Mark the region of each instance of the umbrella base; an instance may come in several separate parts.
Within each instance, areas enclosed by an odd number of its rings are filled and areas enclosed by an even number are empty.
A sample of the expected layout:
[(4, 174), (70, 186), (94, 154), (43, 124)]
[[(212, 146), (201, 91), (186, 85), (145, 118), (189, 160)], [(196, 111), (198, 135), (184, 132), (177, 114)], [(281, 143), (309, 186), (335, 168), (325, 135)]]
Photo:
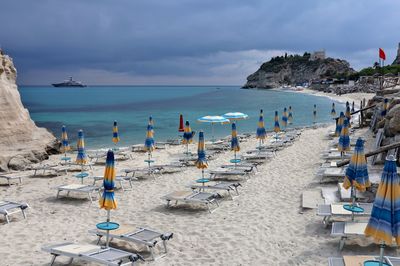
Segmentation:
[(364, 212), (364, 209), (361, 207), (349, 204), (345, 204), (344, 206), (343, 204), (343, 208), (348, 211), (355, 213), (360, 213)]
[(231, 158), (230, 163), (240, 163), (241, 161), (241, 159), (232, 159)]
[(390, 266), (389, 264), (382, 262), (382, 263), (378, 261), (368, 260), (366, 261), (365, 261), (363, 265), (366, 266)]
[(100, 230), (107, 230), (109, 231), (118, 229), (120, 225), (118, 223), (112, 222), (103, 222), (96, 224), (96, 227)]

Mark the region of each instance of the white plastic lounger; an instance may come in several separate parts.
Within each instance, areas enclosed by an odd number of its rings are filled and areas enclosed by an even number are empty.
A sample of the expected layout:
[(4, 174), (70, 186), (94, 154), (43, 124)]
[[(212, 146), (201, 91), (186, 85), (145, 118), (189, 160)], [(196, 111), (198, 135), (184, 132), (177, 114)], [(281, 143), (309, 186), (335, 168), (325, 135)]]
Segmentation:
[[(349, 211), (344, 209), (343, 205), (349, 203), (336, 203), (332, 204), (322, 204), (318, 205), (317, 214), (319, 216), (323, 216), (323, 223), (326, 227), (329, 224), (334, 216), (350, 216), (353, 214)], [(373, 204), (371, 203), (357, 203), (358, 206), (363, 208), (365, 212), (359, 213), (354, 213), (354, 216), (369, 216), (371, 213)]]
[(247, 171), (246, 169), (240, 168), (236, 169), (232, 168), (223, 168), (219, 169), (211, 170), (209, 171), (210, 177), (210, 179), (214, 179), (218, 176), (243, 176), (248, 179), (250, 178), (251, 171)]
[(70, 265), (74, 259), (79, 259), (88, 262), (92, 262), (109, 266), (121, 266), (134, 265), (134, 262), (142, 258), (137, 254), (113, 248), (104, 248), (100, 246), (89, 244), (79, 244), (68, 242), (67, 243), (55, 244), (42, 247), (42, 250), (49, 253), (53, 256), (50, 265), (53, 265), (57, 256), (65, 256), (70, 258)]
[(208, 185), (193, 184), (189, 186), (190, 188), (194, 190), (197, 189), (200, 191), (208, 190), (222, 190), (227, 191), (229, 195), (232, 200), (234, 199), (234, 196), (232, 194), (233, 190), (236, 194), (236, 196), (239, 196), (238, 187), (242, 185), (241, 184), (237, 182), (219, 182), (217, 183), (212, 185), (206, 184)]
[(326, 179), (333, 179), (331, 178), (337, 179), (344, 178), (345, 174), (345, 169), (343, 168), (332, 167), (329, 167), (325, 168), (320, 168), (320, 169), (317, 174), (320, 177), (321, 181), (325, 178)]
[(274, 153), (270, 152), (257, 152), (259, 153), (248, 154), (244, 154), (242, 155), (242, 159), (246, 161), (261, 160), (265, 161), (266, 160), (274, 157), (275, 156)]
[(258, 170), (257, 165), (258, 164), (244, 163), (237, 163), (236, 165), (234, 164), (221, 165), (220, 167), (222, 168), (235, 169), (245, 169), (249, 171), (253, 171), (256, 172)]
[[(220, 196), (219, 195), (214, 193), (199, 192), (189, 191), (175, 191), (160, 198), (167, 201), (167, 208), (170, 207), (170, 202), (175, 200), (175, 204), (176, 206), (178, 202), (182, 202), (190, 204), (201, 204), (206, 205), (207, 208), (210, 213), (214, 211), (219, 205), (218, 201), (215, 199)], [(211, 208), (214, 207), (214, 209)]]
[(24, 203), (20, 203), (8, 201), (0, 201), (0, 214), (4, 215), (4, 217), (7, 223), (11, 223), (10, 222), (9, 216), (13, 214), (21, 212), (25, 220), (26, 218), (25, 209), (29, 208), (28, 204)]
[(339, 250), (342, 250), (345, 244), (346, 239), (350, 237), (357, 237), (364, 236), (364, 232), (366, 227), (368, 223), (366, 222), (332, 222), (331, 236), (340, 236), (341, 238), (339, 244)]
[[(125, 180), (126, 181), (129, 182), (130, 189), (134, 188), (133, 187), (132, 183), (132, 179), (131, 177), (123, 176), (116, 176), (115, 178), (115, 182), (119, 183), (121, 187), (121, 188), (124, 192), (126, 190), (123, 184)], [(105, 179), (104, 178), (103, 176), (94, 176), (93, 179), (93, 186), (95, 185), (97, 181), (101, 181)]]
[[(356, 266), (363, 265), (365, 261), (370, 260), (379, 260), (379, 256), (370, 256), (366, 255), (364, 256), (344, 256), (339, 258), (337, 257), (332, 257), (328, 258), (328, 265), (331, 266)], [(392, 266), (399, 266), (400, 264), (400, 257), (394, 257), (384, 256), (384, 262)]]
[[(135, 227), (126, 225), (122, 225), (118, 230), (110, 231), (109, 235), (111, 240), (114, 238), (121, 240), (132, 242), (137, 244), (144, 245), (148, 248), (151, 254), (151, 259), (154, 260), (163, 257), (167, 254), (167, 249), (166, 242), (173, 238), (173, 233), (168, 232), (164, 233), (159, 232), (155, 230), (141, 227)], [(98, 236), (98, 245), (101, 239), (101, 238), (107, 235), (107, 232), (102, 230), (97, 229), (93, 229), (88, 232), (97, 236)], [(164, 250), (160, 255), (156, 256), (155, 255), (154, 249), (159, 242), (162, 241)]]
[(9, 186), (11, 186), (11, 181), (14, 180), (19, 180), (20, 185), (22, 182), (22, 178), (28, 177), (31, 175), (25, 172), (10, 172), (8, 173), (4, 173), (0, 174), (0, 178), (2, 178), (6, 179)]
[(99, 187), (94, 186), (90, 185), (78, 184), (70, 184), (68, 185), (62, 185), (58, 187), (56, 187), (58, 191), (56, 197), (59, 198), (59, 195), (61, 191), (67, 191), (67, 195), (68, 197), (70, 192), (71, 192), (87, 194), (88, 197), (91, 202), (93, 202), (92, 198), (92, 194), (94, 191), (98, 191), (99, 193)]
[(42, 171), (43, 169), (43, 173), (42, 174), (44, 175), (46, 171), (53, 171), (58, 172), (54, 169), (59, 165), (57, 164), (39, 164), (41, 165), (37, 165), (30, 168), (30, 170), (33, 170), (34, 172), (34, 174), (32, 175), (36, 176), (38, 171)]
[(153, 166), (150, 167), (134, 168), (123, 169), (122, 171), (124, 172), (127, 178), (130, 173), (132, 178), (137, 181), (138, 175), (136, 174), (140, 173), (144, 174), (141, 176), (146, 175), (154, 178), (155, 174), (160, 173), (160, 169)]

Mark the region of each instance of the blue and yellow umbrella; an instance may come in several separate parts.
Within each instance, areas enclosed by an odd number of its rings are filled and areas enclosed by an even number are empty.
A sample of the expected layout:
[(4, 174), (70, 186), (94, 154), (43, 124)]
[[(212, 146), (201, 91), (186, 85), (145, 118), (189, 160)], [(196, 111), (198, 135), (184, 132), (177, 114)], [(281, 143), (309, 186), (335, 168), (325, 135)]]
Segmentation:
[(239, 142), (237, 134), (236, 123), (232, 123), (231, 143), (231, 150), (234, 151), (234, 158), (233, 162), (234, 162), (236, 166), (236, 164), (238, 161), (237, 156), (236, 158), (236, 153), (241, 150), (240, 149)]
[(335, 103), (332, 103), (331, 115), (332, 117), (336, 117)]
[(316, 104), (314, 104), (313, 115), (313, 123), (316, 123), (317, 115), (317, 108)]
[(355, 112), (355, 102), (353, 101), (352, 103), (351, 112)]
[(341, 153), (343, 156), (345, 153), (345, 152), (350, 150), (350, 142), (349, 131), (348, 126), (349, 128), (349, 123), (347, 118), (344, 118), (343, 127), (342, 125), (341, 133), (339, 137), (338, 149)]
[(278, 115), (278, 111), (275, 111), (274, 124), (274, 131), (276, 134), (275, 138), (276, 137), (277, 139), (277, 135), (280, 131), (279, 119)]
[(287, 108), (285, 107), (283, 111), (282, 120), (282, 124), (284, 127), (285, 128), (287, 127), (288, 119)]
[(335, 137), (339, 137), (340, 136), (344, 121), (345, 117), (344, 118), (344, 113), (342, 112), (340, 112), (340, 115), (338, 119), (337, 120), (335, 132)]
[(388, 99), (385, 98), (384, 101), (383, 105), (383, 109), (381, 113), (382, 117), (386, 116), (388, 107)]
[(293, 123), (293, 117), (292, 108), (293, 107), (289, 106), (288, 113), (288, 123), (291, 124)]
[(155, 149), (154, 136), (153, 120), (151, 116), (149, 118), (149, 123), (148, 121), (146, 136), (144, 149), (150, 153)]
[(112, 142), (113, 140), (114, 144), (117, 144), (118, 143), (120, 139), (119, 137), (118, 130), (117, 121), (114, 121), (113, 128), (113, 133)]
[(399, 177), (397, 173), (395, 157), (391, 155), (386, 159), (381, 179), (375, 198), (370, 218), (364, 233), (367, 236), (373, 237), (376, 241), (381, 242), (380, 262), (383, 260), (383, 253), (384, 245), (393, 243), (393, 239), (397, 245), (400, 245), (400, 183)]
[(259, 147), (261, 147), (261, 145), (264, 141), (266, 137), (266, 132), (264, 120), (263, 114), (263, 110), (261, 108), (259, 117), (258, 126), (256, 132), (256, 139), (259, 139)]
[(68, 137), (66, 129), (66, 127), (64, 124), (62, 127), (62, 131), (61, 140), (62, 144), (61, 151), (65, 153), (65, 157), (66, 156), (66, 152), (70, 150), (70, 146), (69, 144)]
[(83, 131), (81, 130), (79, 130), (78, 135), (77, 148), (78, 152), (76, 160), (76, 163), (79, 164), (83, 165), (87, 163), (88, 161), (88, 159), (85, 151), (84, 136)]
[(186, 144), (186, 154), (189, 154), (188, 149), (188, 144), (192, 143), (195, 132), (191, 130), (191, 128), (189, 122), (190, 121), (186, 121), (184, 129), (183, 137), (182, 142), (182, 144)]
[(350, 106), (347, 106), (346, 109), (345, 113), (345, 117), (346, 117), (349, 123), (348, 127), (350, 128), (351, 126), (350, 121), (351, 123), (351, 117)]
[[(117, 202), (114, 196), (115, 182), (116, 173), (114, 159), (114, 154), (112, 150), (109, 150), (107, 154), (106, 163), (104, 174), (103, 185), (104, 189), (102, 194), (99, 200), (99, 205), (100, 209), (105, 209), (107, 212), (107, 223), (110, 223), (110, 211), (117, 208)], [(107, 230), (107, 235), (106, 246), (109, 247), (109, 230)]]
[(205, 146), (204, 135), (203, 131), (201, 131), (199, 132), (198, 151), (198, 157), (195, 163), (195, 164), (198, 169), (202, 169), (202, 177), (204, 180), (204, 169), (208, 167), (207, 158), (206, 160)]

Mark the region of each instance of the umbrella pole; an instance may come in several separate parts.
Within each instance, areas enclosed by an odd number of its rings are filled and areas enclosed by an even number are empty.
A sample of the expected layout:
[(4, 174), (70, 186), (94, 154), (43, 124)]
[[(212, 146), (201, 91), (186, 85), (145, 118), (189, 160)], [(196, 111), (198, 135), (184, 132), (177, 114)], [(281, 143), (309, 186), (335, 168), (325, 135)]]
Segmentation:
[[(353, 208), (355, 204), (355, 189), (353, 184), (352, 182), (351, 189), (352, 205)], [(353, 222), (354, 220), (354, 213), (352, 210), (351, 214), (351, 218)]]
[[(108, 249), (109, 245), (109, 230), (107, 230), (106, 241), (106, 246)], [(107, 210), (107, 225), (110, 221), (110, 210)]]
[[(83, 164), (81, 164), (81, 174), (83, 174)], [(83, 177), (81, 177), (81, 184), (83, 184)]]
[(236, 169), (237, 164), (237, 160), (236, 157), (237, 159), (236, 153), (236, 149), (234, 152), (234, 157), (235, 169)]
[(151, 154), (149, 150), (148, 155), (148, 174), (150, 174), (150, 166)]
[(383, 240), (380, 245), (380, 250), (379, 265), (382, 266), (383, 266), (383, 259), (384, 251), (385, 243)]
[(204, 168), (202, 168), (202, 179), (204, 179)]
[(214, 125), (215, 124), (211, 123), (212, 131), (212, 140), (210, 140), (214, 143), (215, 142), (214, 135)]

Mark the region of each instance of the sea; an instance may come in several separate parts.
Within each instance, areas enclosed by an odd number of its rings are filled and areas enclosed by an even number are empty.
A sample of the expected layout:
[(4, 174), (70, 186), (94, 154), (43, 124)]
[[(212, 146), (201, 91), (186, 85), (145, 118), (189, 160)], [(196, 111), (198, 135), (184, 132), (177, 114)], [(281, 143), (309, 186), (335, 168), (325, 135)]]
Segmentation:
[[(291, 91), (275, 90), (252, 90), (242, 89), (238, 86), (90, 86), (82, 88), (58, 88), (47, 86), (20, 86), (19, 89), (24, 106), (29, 110), (31, 117), (38, 126), (48, 128), (56, 137), (61, 137), (61, 127), (65, 124), (72, 146), (76, 142), (78, 130), (82, 129), (85, 136), (85, 144), (88, 149), (96, 149), (113, 147), (112, 136), (113, 121), (118, 121), (120, 139), (119, 146), (124, 147), (134, 144), (144, 143), (149, 115), (153, 117), (154, 125), (155, 141), (164, 141), (168, 139), (176, 139), (182, 134), (178, 132), (180, 114), (189, 121), (192, 129), (197, 132), (203, 129), (206, 139), (211, 139), (211, 125), (197, 122), (198, 118), (207, 115), (222, 115), (228, 112), (241, 112), (249, 115), (248, 119), (237, 122), (238, 133), (255, 133), (259, 116), (260, 109), (264, 109), (264, 119), (267, 130), (272, 130), (274, 123), (274, 114), (277, 110), (281, 119), (284, 107), (292, 106), (293, 112), (293, 123), (290, 127), (300, 127), (312, 125), (314, 104), (317, 106), (317, 123), (323, 123), (332, 122), (331, 111), (332, 100), (328, 98)], [(228, 136), (231, 132), (231, 125), (214, 125), (214, 134), (216, 138)], [(337, 112), (344, 111), (344, 105), (335, 101)]]

